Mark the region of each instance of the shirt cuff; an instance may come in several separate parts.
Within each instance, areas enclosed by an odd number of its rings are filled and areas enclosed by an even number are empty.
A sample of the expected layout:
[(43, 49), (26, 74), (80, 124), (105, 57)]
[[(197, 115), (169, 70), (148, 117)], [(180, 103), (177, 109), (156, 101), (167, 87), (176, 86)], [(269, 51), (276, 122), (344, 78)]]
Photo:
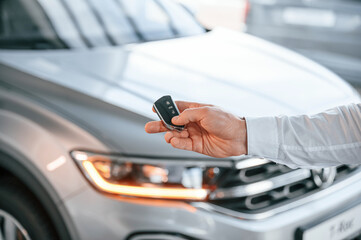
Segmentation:
[(246, 121), (247, 133), (248, 155), (258, 156), (263, 157), (274, 159), (278, 159), (278, 150), (279, 146), (278, 139), (277, 123), (275, 117), (261, 117), (257, 118), (249, 117), (245, 117)]

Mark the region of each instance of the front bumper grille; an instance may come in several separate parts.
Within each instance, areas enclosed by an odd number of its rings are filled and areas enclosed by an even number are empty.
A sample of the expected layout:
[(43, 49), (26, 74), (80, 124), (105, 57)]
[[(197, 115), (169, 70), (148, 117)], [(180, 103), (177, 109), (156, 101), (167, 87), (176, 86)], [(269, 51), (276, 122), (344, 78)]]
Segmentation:
[[(264, 159), (247, 159), (249, 160), (240, 161), (238, 165), (236, 163), (237, 170), (227, 173), (219, 183), (219, 188), (210, 195), (209, 202), (214, 205), (230, 210), (243, 213), (251, 214), (264, 212), (269, 210), (286, 204), (314, 193), (323, 189), (319, 185), (315, 183), (312, 172), (306, 169), (298, 169), (294, 170), (282, 165), (271, 162)], [(357, 168), (343, 165), (335, 169), (336, 173), (335, 182), (340, 181), (346, 177)]]
[(179, 233), (164, 233), (150, 232), (147, 232), (143, 233), (138, 233), (132, 234), (125, 240), (200, 240), (192, 237), (189, 237)]

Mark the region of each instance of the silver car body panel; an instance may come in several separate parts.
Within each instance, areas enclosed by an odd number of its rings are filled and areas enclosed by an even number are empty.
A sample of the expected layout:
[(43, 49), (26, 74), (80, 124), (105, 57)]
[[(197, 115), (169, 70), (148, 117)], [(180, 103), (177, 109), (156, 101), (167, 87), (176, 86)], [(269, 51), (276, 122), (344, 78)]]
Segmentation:
[[(115, 151), (123, 151), (129, 154), (173, 156), (200, 156), (195, 154), (173, 149), (163, 143), (162, 136), (147, 135), (142, 126), (150, 119), (157, 119), (157, 115), (150, 111), (153, 101), (166, 94), (170, 94), (176, 99), (205, 102), (218, 105), (240, 116), (251, 116), (314, 113), (336, 106), (359, 101), (359, 97), (350, 86), (328, 70), (299, 55), (270, 43), (247, 35), (224, 30), (219, 30), (201, 36), (154, 42), (117, 48), (102, 48), (89, 51), (76, 50), (70, 51), (1, 51), (0, 61), (8, 66), (37, 77), (40, 85), (43, 78), (49, 85), (56, 84), (53, 88), (56, 93), (49, 94), (49, 89), (39, 88), (35, 89), (34, 84), (13, 79), (8, 83), (24, 86), (35, 94), (60, 107), (69, 115), (83, 119), (90, 128), (94, 129), (111, 141)], [(87, 106), (89, 97), (100, 104), (115, 107), (107, 113), (101, 113), (102, 118), (98, 118), (100, 106), (95, 112)], [(70, 97), (66, 98), (57, 97), (60, 91)], [(124, 124), (128, 133), (124, 139)], [(55, 88), (59, 85), (67, 89)], [(100, 124), (106, 121), (112, 124)], [(307, 88), (307, 92), (299, 91)], [(124, 114), (130, 115), (124, 118)]]
[(68, 212), (60, 203), (65, 199), (89, 187), (85, 180), (80, 174), (69, 154), (69, 149), (86, 147), (106, 150), (103, 144), (82, 129), (53, 113), (37, 102), (33, 102), (31, 98), (27, 98), (8, 89), (0, 88), (0, 152), (3, 152), (15, 159), (40, 183), (48, 195), (56, 205), (59, 205), (58, 209), (67, 226), (67, 228), (73, 239), (78, 239), (78, 234), (73, 224), (73, 221)]

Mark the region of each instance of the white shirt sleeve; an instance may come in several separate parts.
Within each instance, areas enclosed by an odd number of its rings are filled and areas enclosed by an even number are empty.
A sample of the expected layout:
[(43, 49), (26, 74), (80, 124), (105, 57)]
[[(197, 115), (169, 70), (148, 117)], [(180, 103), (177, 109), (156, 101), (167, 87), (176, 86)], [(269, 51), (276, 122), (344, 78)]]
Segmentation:
[(337, 107), (315, 115), (286, 116), (270, 117), (252, 118), (246, 117), (248, 145), (248, 154), (252, 155), (265, 157), (278, 163), (284, 164), (292, 168), (304, 167), (307, 168), (315, 168), (335, 166), (343, 164), (347, 164), (354, 165), (361, 164), (361, 104), (352, 104), (347, 106)]

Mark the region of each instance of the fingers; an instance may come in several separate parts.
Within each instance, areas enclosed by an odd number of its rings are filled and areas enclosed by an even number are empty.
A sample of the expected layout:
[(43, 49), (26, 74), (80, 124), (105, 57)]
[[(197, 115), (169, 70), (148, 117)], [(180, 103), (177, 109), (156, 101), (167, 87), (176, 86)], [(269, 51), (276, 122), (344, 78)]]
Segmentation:
[(192, 103), (193, 104), (192, 102), (180, 101), (175, 101), (175, 102), (177, 106), (179, 111), (182, 112), (186, 109), (191, 107)]
[[(181, 113), (179, 117), (178, 118), (176, 117), (172, 119), (173, 124), (180, 125), (185, 125), (189, 123), (190, 122), (195, 122), (199, 121), (204, 117), (204, 113), (207, 107), (213, 106), (214, 105), (207, 104), (203, 104), (192, 102), (180, 101), (176, 101), (176, 103)], [(156, 133), (165, 132), (169, 130), (163, 125), (164, 124), (160, 121), (152, 121), (154, 122), (150, 122), (145, 125), (145, 131), (148, 133)], [(155, 112), (155, 108), (152, 108), (152, 111)]]
[(160, 121), (151, 121), (153, 122), (148, 122), (145, 126), (145, 131), (148, 133), (156, 133), (165, 132), (169, 130), (163, 125), (164, 124)]
[(164, 137), (166, 142), (169, 143), (170, 143), (171, 139), (175, 137), (182, 138), (188, 138), (189, 136), (189, 135), (188, 131), (185, 130), (181, 132), (171, 131), (173, 132), (168, 131), (165, 135)]
[(192, 141), (190, 137), (189, 139), (189, 135), (188, 131), (185, 130), (181, 132), (174, 132), (176, 131), (168, 132), (165, 135), (165, 139), (167, 143), (169, 143), (175, 148), (192, 151), (193, 147)]
[[(182, 101), (175, 101), (175, 102), (177, 106), (179, 111), (182, 112), (187, 109), (190, 108), (196, 108), (210, 106), (210, 107), (214, 105), (209, 104), (205, 104), (192, 102)], [(152, 107), (152, 111), (155, 113), (156, 113), (155, 109), (153, 108), (155, 107)]]
[(200, 121), (205, 117), (206, 117), (209, 112), (209, 107), (202, 107), (198, 108), (190, 108), (183, 111), (180, 115), (173, 118), (172, 119), (172, 123), (176, 125), (185, 125), (191, 122), (196, 122)]
[(170, 140), (170, 144), (175, 148), (177, 148), (179, 149), (191, 151), (193, 150), (193, 146), (191, 138), (184, 138), (174, 137)]
[(195, 103), (195, 102), (179, 101), (175, 101), (176, 104), (180, 112), (182, 112), (187, 109), (190, 108), (196, 108), (208, 106), (213, 106), (209, 104)]

